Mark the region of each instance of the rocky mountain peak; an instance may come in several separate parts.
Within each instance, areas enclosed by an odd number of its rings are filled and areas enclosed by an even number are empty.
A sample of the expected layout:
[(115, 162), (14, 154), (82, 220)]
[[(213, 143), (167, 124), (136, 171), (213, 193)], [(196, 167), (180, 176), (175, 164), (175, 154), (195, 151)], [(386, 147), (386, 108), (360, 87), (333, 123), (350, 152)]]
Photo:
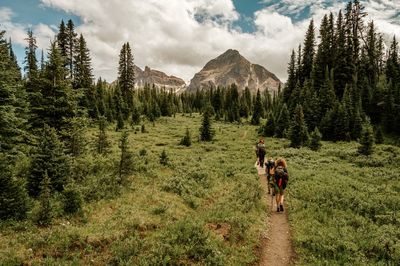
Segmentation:
[(224, 53), (208, 62), (201, 71), (196, 74), (192, 79), (188, 88), (189, 91), (206, 88), (220, 86), (226, 87), (234, 83), (242, 90), (247, 86), (251, 91), (256, 92), (258, 88), (262, 91), (267, 90), (271, 91), (276, 91), (281, 83), (279, 79), (274, 74), (270, 72), (261, 65), (253, 64), (239, 53), (239, 51), (233, 49), (229, 49)]

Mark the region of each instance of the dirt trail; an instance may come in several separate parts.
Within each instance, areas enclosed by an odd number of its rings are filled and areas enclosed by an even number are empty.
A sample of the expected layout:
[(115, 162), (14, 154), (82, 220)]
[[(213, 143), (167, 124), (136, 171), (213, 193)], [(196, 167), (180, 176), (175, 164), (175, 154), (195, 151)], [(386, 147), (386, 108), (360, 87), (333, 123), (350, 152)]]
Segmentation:
[(295, 265), (295, 255), (292, 244), (289, 225), (288, 218), (286, 210), (282, 213), (281, 212), (277, 213), (276, 208), (275, 197), (273, 203), (273, 207), (271, 210), (271, 196), (268, 192), (266, 177), (265, 175), (260, 175), (260, 181), (262, 185), (264, 192), (264, 197), (267, 202), (268, 208), (271, 213), (268, 219), (268, 230), (262, 242), (261, 255), (259, 266), (268, 266)]

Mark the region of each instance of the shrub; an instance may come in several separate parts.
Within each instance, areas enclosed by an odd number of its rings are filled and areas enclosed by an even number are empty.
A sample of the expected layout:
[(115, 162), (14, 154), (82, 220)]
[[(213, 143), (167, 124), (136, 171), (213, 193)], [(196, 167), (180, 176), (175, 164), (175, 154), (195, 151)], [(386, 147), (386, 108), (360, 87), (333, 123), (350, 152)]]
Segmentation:
[(186, 128), (186, 132), (184, 137), (181, 139), (180, 144), (180, 145), (187, 146), (187, 147), (191, 146), (191, 137), (190, 132), (188, 128)]
[(165, 150), (165, 148), (160, 155), (160, 164), (164, 166), (168, 166), (169, 164), (169, 159), (167, 154)]
[(66, 214), (75, 214), (82, 211), (82, 198), (79, 192), (76, 188), (70, 187), (69, 187), (63, 191), (63, 209)]
[(47, 226), (51, 224), (53, 216), (53, 210), (51, 202), (51, 188), (50, 179), (46, 171), (42, 182), (41, 183), (41, 192), (39, 198), (39, 207), (36, 212), (34, 216), (34, 219), (37, 224), (41, 226)]
[(374, 143), (375, 142), (373, 130), (371, 125), (368, 122), (364, 124), (359, 142), (360, 144), (359, 148), (358, 149), (359, 154), (366, 155), (370, 155), (373, 153)]
[(318, 129), (317, 126), (314, 131), (311, 133), (310, 138), (309, 148), (314, 151), (318, 151), (321, 147), (322, 145), (321, 143), (322, 135)]

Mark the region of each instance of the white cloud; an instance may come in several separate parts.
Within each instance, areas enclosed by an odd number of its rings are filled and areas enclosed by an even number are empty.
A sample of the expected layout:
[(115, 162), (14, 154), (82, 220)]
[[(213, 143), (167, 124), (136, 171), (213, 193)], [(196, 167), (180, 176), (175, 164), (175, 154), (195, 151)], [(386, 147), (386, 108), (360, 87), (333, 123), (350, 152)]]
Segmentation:
[[(96, 76), (101, 76), (112, 82), (116, 77), (119, 51), (123, 43), (129, 41), (134, 52), (135, 63), (141, 67), (148, 66), (188, 80), (210, 60), (230, 48), (239, 50), (250, 61), (263, 65), (284, 81), (287, 75), (286, 70), (291, 51), (302, 42), (309, 23), (309, 18), (303, 20), (295, 15), (307, 9), (318, 27), (324, 14), (330, 11), (336, 13), (345, 6), (345, 1), (317, 0), (283, 0), (274, 5), (270, 0), (263, 1), (270, 4), (265, 8), (254, 13), (254, 23), (256, 31), (252, 33), (243, 33), (232, 25), (241, 16), (235, 9), (232, 0), (149, 0), (145, 1), (133, 0), (93, 0), (89, 1), (73, 0), (41, 0), (42, 5), (68, 12), (80, 17), (82, 23), (76, 30), (84, 35), (91, 51), (93, 65)], [(385, 0), (365, 0), (366, 10), (382, 32), (400, 35), (400, 27), (393, 17), (400, 8), (400, 2)], [(25, 45), (26, 28), (31, 27), (38, 39), (39, 47), (46, 49), (55, 34), (54, 26), (43, 25), (21, 25), (11, 23), (12, 12), (3, 8), (0, 12), (0, 23), (7, 25), (6, 29), (15, 42)]]

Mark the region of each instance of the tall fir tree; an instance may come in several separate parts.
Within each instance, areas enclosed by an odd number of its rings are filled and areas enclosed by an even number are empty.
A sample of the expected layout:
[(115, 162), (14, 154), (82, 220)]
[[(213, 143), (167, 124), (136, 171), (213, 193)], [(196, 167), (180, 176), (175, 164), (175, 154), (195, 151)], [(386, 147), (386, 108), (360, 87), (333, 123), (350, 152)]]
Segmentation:
[(255, 125), (259, 125), (260, 123), (260, 118), (261, 118), (263, 114), (262, 115), (263, 109), (261, 99), (261, 95), (259, 90), (257, 90), (257, 94), (256, 99), (254, 105), (253, 113), (252, 115), (251, 124)]
[(40, 185), (47, 173), (50, 178), (52, 189), (58, 191), (62, 191), (67, 182), (67, 178), (69, 174), (69, 164), (63, 150), (63, 144), (59, 139), (55, 129), (45, 125), (43, 129), (42, 134), (39, 140), (39, 143), (34, 152), (27, 181), (27, 190), (30, 196), (37, 197), (41, 191)]
[(75, 31), (75, 26), (72, 20), (71, 19), (67, 21), (66, 30), (66, 61), (68, 77), (70, 80), (74, 81), (75, 77), (74, 76), (74, 64), (75, 66), (74, 57), (77, 45), (77, 34)]
[(25, 61), (26, 65), (24, 69), (26, 73), (27, 77), (29, 81), (34, 81), (38, 74), (38, 68), (36, 54), (37, 47), (37, 43), (36, 39), (33, 35), (33, 33), (31, 29), (30, 28), (27, 32), (27, 37), (25, 40), (27, 41), (28, 45), (25, 49)]
[(315, 51), (315, 33), (314, 22), (315, 21), (311, 20), (307, 31), (304, 43), (303, 54), (301, 68), (301, 74), (299, 78), (300, 80), (300, 85), (303, 85), (304, 81), (311, 78), (311, 74), (313, 70), (313, 66)]
[(122, 95), (126, 103), (128, 108), (127, 113), (123, 112), (126, 119), (128, 117), (129, 113), (133, 108), (133, 92), (135, 84), (134, 60), (132, 52), (130, 47), (129, 42), (123, 44), (120, 54), (119, 62), (118, 75), (118, 82), (121, 89)]
[(290, 129), (289, 137), (291, 142), (290, 141), (290, 146), (295, 148), (299, 148), (308, 144), (309, 135), (308, 134), (307, 126), (305, 122), (304, 117), (303, 110), (301, 105), (297, 105), (293, 117)]

